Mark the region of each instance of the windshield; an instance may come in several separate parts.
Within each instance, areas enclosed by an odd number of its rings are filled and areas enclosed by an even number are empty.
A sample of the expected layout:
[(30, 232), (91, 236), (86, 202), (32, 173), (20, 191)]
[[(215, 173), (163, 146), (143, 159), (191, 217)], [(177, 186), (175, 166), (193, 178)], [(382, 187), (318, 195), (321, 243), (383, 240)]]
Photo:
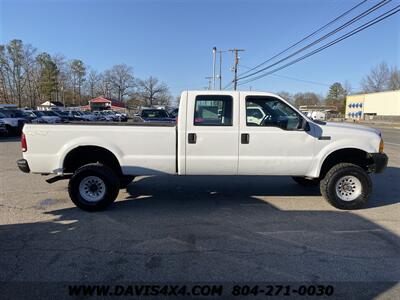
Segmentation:
[(167, 118), (169, 117), (165, 110), (159, 110), (155, 109), (153, 110), (143, 110), (141, 116), (143, 118)]
[(20, 117), (21, 118), (25, 117), (23, 113), (21, 111), (17, 110), (2, 110), (2, 113), (7, 116), (12, 118), (16, 118)]
[(34, 114), (39, 117), (41, 117), (45, 116), (43, 112), (39, 111), (34, 111)]
[(0, 113), (0, 118), (7, 118), (7, 116), (1, 112)]

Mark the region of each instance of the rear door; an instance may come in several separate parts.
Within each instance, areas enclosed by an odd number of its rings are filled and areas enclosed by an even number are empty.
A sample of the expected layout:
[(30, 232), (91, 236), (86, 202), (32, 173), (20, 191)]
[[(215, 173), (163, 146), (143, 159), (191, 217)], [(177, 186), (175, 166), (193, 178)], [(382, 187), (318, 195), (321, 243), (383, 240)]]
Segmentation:
[(187, 105), (186, 140), (186, 174), (191, 175), (236, 175), (238, 170), (239, 120), (239, 104), (238, 93), (213, 92), (204, 94), (193, 92), (189, 92)]

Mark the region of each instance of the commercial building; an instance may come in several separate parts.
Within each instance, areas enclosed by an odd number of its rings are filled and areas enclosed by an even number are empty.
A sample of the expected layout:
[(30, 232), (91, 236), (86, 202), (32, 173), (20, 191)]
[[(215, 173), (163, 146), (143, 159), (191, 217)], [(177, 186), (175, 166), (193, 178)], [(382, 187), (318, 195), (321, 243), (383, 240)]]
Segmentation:
[(349, 119), (353, 119), (358, 120), (362, 119), (364, 120), (373, 119), (377, 116), (381, 117), (400, 117), (400, 89), (395, 91), (379, 92), (375, 93), (363, 94), (356, 94), (347, 96), (346, 101), (346, 108), (345, 117)]
[(88, 101), (88, 105), (81, 108), (84, 110), (98, 111), (105, 110), (112, 110), (125, 111), (125, 104), (122, 102), (112, 99), (110, 99), (102, 97), (98, 97)]

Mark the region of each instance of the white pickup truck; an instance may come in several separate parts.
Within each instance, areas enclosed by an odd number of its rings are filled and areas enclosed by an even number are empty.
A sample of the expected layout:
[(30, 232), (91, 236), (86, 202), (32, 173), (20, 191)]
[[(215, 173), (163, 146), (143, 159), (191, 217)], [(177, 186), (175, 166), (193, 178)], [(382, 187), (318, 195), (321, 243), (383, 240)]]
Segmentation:
[[(319, 184), (322, 195), (335, 207), (343, 209), (356, 209), (365, 205), (371, 193), (372, 184), (368, 172), (383, 172), (389, 159), (383, 152), (383, 142), (379, 131), (365, 127), (340, 123), (328, 123), (311, 120), (279, 96), (270, 93), (233, 91), (185, 91), (181, 95), (177, 124), (161, 123), (129, 123), (26, 124), (23, 129), (22, 142), (23, 158), (16, 163), (23, 172), (58, 175), (46, 181), (51, 183), (60, 179), (69, 179), (69, 195), (73, 202), (82, 209), (92, 211), (104, 209), (116, 199), (120, 188), (125, 188), (137, 175), (273, 175), (292, 176), (297, 183), (307, 186)], [(255, 115), (255, 109), (263, 112)]]

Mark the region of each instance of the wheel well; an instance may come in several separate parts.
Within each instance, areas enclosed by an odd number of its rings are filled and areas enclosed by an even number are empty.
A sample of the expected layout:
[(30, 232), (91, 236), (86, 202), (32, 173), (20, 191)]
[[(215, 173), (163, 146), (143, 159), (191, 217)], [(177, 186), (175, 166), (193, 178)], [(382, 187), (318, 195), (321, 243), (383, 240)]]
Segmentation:
[(80, 167), (89, 163), (101, 163), (107, 166), (113, 170), (118, 175), (122, 175), (122, 171), (118, 160), (114, 154), (110, 151), (104, 148), (96, 146), (80, 146), (75, 148), (68, 153), (64, 160), (63, 167), (64, 173), (72, 173)]
[(368, 166), (374, 163), (371, 157), (369, 157), (368, 153), (362, 150), (354, 148), (348, 148), (344, 149), (337, 150), (328, 155), (325, 159), (321, 167), (320, 178), (323, 178), (330, 169), (335, 165), (342, 163), (350, 163), (355, 164), (359, 166), (368, 172)]

